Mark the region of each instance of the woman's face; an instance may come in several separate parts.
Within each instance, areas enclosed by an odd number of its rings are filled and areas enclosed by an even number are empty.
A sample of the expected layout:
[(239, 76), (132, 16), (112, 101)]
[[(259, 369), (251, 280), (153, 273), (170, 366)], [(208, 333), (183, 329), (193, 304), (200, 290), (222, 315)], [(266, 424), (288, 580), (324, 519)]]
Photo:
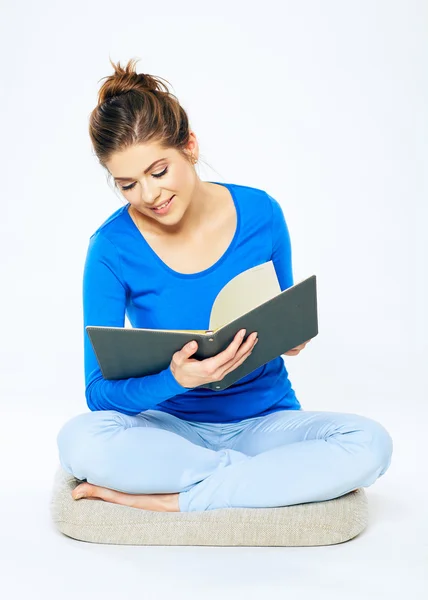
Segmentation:
[[(168, 226), (176, 224), (180, 221), (190, 204), (199, 180), (192, 164), (188, 161), (174, 148), (163, 149), (156, 143), (135, 145), (113, 155), (106, 165), (114, 179), (116, 184), (126, 200), (145, 218), (153, 220), (159, 224)], [(187, 150), (197, 158), (197, 147), (193, 133)], [(173, 199), (166, 212), (157, 212), (154, 208), (172, 199)]]

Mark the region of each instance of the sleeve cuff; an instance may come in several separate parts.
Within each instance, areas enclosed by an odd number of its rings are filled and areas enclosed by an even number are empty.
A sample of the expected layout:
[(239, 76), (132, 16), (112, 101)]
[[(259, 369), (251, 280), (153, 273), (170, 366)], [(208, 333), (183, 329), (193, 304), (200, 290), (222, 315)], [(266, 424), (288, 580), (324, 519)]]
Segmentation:
[(166, 384), (171, 391), (173, 395), (181, 394), (188, 391), (193, 388), (188, 388), (181, 385), (175, 378), (173, 374), (171, 368), (170, 364), (167, 369), (164, 371), (165, 379)]

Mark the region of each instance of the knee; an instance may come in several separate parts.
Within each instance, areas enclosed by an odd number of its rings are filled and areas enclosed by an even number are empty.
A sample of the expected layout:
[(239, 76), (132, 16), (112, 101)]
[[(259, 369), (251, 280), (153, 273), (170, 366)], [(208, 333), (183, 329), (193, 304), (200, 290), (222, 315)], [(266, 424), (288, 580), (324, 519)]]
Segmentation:
[(103, 453), (103, 447), (105, 440), (105, 433), (110, 432), (116, 428), (122, 426), (120, 419), (120, 414), (115, 411), (90, 411), (90, 412), (79, 414), (72, 418), (63, 425), (59, 431), (56, 438), (60, 463), (65, 470), (80, 479), (87, 479), (86, 473), (89, 467), (94, 461), (98, 464), (94, 467), (99, 469), (99, 464)]
[(393, 451), (393, 441), (391, 436), (385, 427), (377, 421), (369, 418), (364, 418), (364, 429), (368, 436), (368, 446), (380, 471), (380, 475), (383, 475), (390, 465)]

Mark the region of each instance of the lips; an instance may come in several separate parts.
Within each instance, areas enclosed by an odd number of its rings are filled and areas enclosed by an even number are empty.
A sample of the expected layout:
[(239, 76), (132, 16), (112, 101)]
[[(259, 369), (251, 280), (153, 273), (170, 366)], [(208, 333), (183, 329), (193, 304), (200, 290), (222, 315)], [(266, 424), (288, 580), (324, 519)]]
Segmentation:
[[(158, 208), (164, 204), (166, 203), (164, 202), (165, 203), (160, 203), (160, 204), (156, 206), (151, 208), (151, 210), (154, 210)], [(165, 202), (169, 203), (171, 201), (174, 196), (174, 195), (167, 201)], [(167, 203), (166, 206), (168, 205)]]

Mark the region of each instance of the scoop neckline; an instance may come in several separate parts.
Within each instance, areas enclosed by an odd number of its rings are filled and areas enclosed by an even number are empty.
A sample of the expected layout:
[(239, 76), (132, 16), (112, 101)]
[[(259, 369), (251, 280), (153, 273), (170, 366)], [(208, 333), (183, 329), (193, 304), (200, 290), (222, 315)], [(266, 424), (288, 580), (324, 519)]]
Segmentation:
[(240, 231), (241, 223), (241, 214), (239, 204), (232, 186), (231, 184), (212, 181), (207, 182), (225, 187), (229, 190), (235, 207), (237, 218), (237, 223), (234, 235), (230, 244), (221, 257), (212, 265), (206, 269), (193, 273), (182, 273), (175, 270), (168, 266), (153, 249), (135, 224), (128, 211), (130, 203), (127, 203), (124, 208), (124, 213), (142, 242), (161, 267), (169, 273), (177, 277), (185, 279), (193, 279), (202, 277), (209, 274), (220, 266), (227, 258), (234, 248)]

